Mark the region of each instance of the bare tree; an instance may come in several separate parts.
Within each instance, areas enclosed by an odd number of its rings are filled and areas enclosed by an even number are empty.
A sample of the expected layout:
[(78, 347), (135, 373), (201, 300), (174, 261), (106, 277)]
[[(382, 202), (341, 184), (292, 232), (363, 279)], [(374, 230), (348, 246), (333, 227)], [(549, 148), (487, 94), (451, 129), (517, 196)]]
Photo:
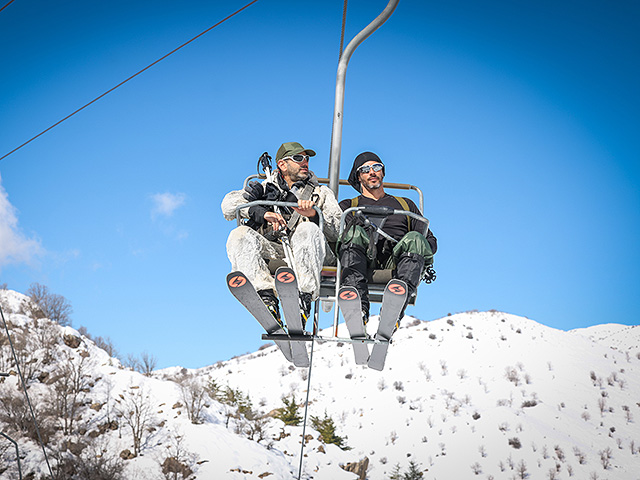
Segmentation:
[(77, 474), (77, 478), (96, 480), (125, 480), (124, 471), (124, 461), (114, 453), (107, 440), (95, 441), (89, 444), (75, 460), (75, 467)]
[(168, 455), (164, 460), (161, 465), (162, 472), (166, 480), (187, 480), (193, 473), (191, 468), (196, 460), (195, 456), (187, 451), (184, 445), (184, 435), (176, 434), (171, 437), (168, 449)]
[(36, 283), (32, 283), (26, 293), (34, 303), (39, 307), (46, 317), (54, 321), (63, 326), (71, 325), (70, 315), (73, 311), (72, 307), (65, 297), (55, 294), (50, 293), (47, 286)]
[(123, 421), (130, 429), (133, 439), (134, 455), (138, 456), (143, 446), (146, 442), (153, 420), (153, 414), (149, 395), (142, 389), (130, 389), (124, 396), (124, 398), (118, 408), (118, 414), (122, 417)]
[(194, 424), (202, 423), (202, 414), (207, 398), (206, 391), (193, 376), (187, 376), (182, 378), (177, 382), (180, 387), (181, 395), (189, 420)]
[(516, 471), (520, 479), (526, 479), (529, 475), (527, 471), (527, 467), (525, 461), (521, 459), (517, 466)]
[(67, 352), (52, 375), (53, 388), (52, 397), (50, 401), (54, 413), (58, 419), (64, 434), (67, 435), (74, 433), (74, 423), (80, 412), (84, 407), (84, 400), (85, 392), (88, 388), (88, 377), (85, 371), (85, 357), (81, 356), (79, 359), (75, 359)]
[(156, 358), (152, 355), (146, 352), (144, 352), (138, 357), (132, 354), (128, 354), (126, 359), (123, 362), (125, 366), (144, 375), (149, 377), (155, 369), (157, 364)]
[(151, 376), (152, 372), (156, 369), (157, 365), (157, 359), (151, 354), (145, 351), (141, 355), (141, 365), (142, 371), (140, 372), (146, 376)]
[(39, 425), (40, 434), (46, 445), (51, 437), (55, 433), (53, 423), (49, 421), (50, 417), (44, 406), (35, 403), (34, 407), (35, 423), (34, 422), (24, 395), (19, 391), (12, 388), (0, 388), (0, 424), (3, 424), (3, 432), (18, 432), (34, 441), (38, 441), (38, 435), (34, 424)]
[(601, 396), (601, 397), (598, 398), (598, 407), (601, 414), (602, 416), (606, 410), (607, 407), (605, 398)]

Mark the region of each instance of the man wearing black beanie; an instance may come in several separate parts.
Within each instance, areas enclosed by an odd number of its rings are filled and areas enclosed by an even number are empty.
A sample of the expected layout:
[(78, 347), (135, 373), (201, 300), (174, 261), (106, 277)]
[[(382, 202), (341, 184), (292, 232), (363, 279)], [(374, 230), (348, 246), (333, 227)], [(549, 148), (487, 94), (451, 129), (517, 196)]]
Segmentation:
[[(425, 224), (402, 214), (387, 217), (382, 226), (382, 231), (396, 241), (391, 241), (383, 235), (375, 235), (372, 230), (366, 228), (361, 219), (351, 214), (347, 220), (347, 227), (339, 243), (339, 251), (341, 266), (341, 285), (356, 287), (361, 297), (364, 324), (368, 322), (369, 310), (368, 283), (374, 269), (393, 269), (393, 278), (402, 280), (407, 283), (408, 291), (407, 302), (414, 297), (425, 267), (433, 263), (433, 256), (437, 249), (437, 239), (430, 230), (425, 231)], [(385, 193), (383, 183), (386, 167), (374, 152), (362, 152), (355, 159), (347, 181), (361, 194), (357, 198), (342, 200), (339, 205), (343, 211), (354, 206), (384, 206), (399, 210), (406, 210), (423, 215), (413, 201), (407, 198), (393, 196)], [(370, 217), (371, 222), (380, 226), (381, 221)], [(403, 319), (404, 307), (399, 318)]]

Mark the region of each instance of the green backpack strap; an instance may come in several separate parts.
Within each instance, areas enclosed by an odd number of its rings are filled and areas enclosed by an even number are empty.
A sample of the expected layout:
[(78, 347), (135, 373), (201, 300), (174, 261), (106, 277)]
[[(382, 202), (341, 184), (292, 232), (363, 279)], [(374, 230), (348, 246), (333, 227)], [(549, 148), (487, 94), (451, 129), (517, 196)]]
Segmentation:
[[(410, 211), (408, 204), (405, 198), (401, 197), (394, 196), (394, 197), (400, 204), (403, 210), (408, 211)], [(407, 216), (408, 227), (408, 231), (411, 231), (411, 217)]]

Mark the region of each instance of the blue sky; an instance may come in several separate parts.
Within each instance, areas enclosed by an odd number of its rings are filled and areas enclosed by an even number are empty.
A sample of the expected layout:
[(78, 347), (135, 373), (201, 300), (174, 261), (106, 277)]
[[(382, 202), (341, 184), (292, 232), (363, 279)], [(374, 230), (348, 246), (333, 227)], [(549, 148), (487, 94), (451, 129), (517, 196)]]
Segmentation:
[[(441, 246), (436, 257), (437, 282), (420, 288), (417, 305), (407, 312), (423, 321), (470, 309), (497, 309), (524, 316), (556, 328), (569, 329), (603, 323), (638, 324), (640, 306), (637, 273), (640, 269), (640, 136), (639, 7), (637, 2), (433, 2), (402, 0), (390, 20), (354, 52), (347, 75), (341, 173), (345, 179), (355, 156), (366, 149), (378, 153), (387, 165), (387, 181), (416, 184), (425, 192), (426, 212)], [(223, 220), (219, 203), (226, 192), (240, 187), (264, 150), (274, 154), (283, 141), (298, 141), (319, 153), (310, 166), (320, 176), (327, 176), (342, 9), (342, 0), (298, 2), (262, 0), (0, 162), (0, 282), (22, 293), (35, 281), (66, 297), (74, 307), (73, 326), (85, 326), (92, 335), (109, 337), (123, 356), (148, 352), (157, 358), (159, 366), (199, 367), (259, 348), (261, 329), (228, 292), (223, 279), (230, 269), (224, 242), (234, 223)], [(196, 1), (30, 2), (16, 0), (0, 13), (0, 157), (245, 4), (241, 1), (215, 2)], [(346, 42), (366, 25), (387, 5), (385, 0), (351, 0), (348, 7)], [(353, 197), (356, 192), (343, 186), (339, 198)], [(332, 316), (324, 314), (320, 320), (326, 327)]]

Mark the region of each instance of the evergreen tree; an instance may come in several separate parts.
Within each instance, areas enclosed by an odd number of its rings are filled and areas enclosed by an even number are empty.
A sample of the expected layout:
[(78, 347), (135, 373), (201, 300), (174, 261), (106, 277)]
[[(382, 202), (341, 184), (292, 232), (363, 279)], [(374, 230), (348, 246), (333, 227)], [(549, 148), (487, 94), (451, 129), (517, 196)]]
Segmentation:
[(284, 407), (278, 409), (276, 417), (281, 420), (287, 425), (295, 426), (299, 425), (302, 419), (298, 412), (299, 408), (297, 404), (295, 399), (295, 395), (291, 395), (291, 399), (284, 397), (283, 399)]
[(403, 480), (403, 475), (401, 471), (401, 468), (399, 463), (397, 463), (392, 470), (389, 477), (389, 480)]
[(413, 461), (411, 461), (410, 460), (409, 469), (404, 475), (404, 480), (420, 480), (423, 478), (423, 474), (419, 469), (418, 465)]
[(325, 412), (325, 416), (323, 419), (313, 416), (311, 417), (312, 425), (320, 434), (323, 442), (327, 444), (335, 444), (343, 450), (347, 450), (351, 448), (345, 445), (345, 438), (336, 435), (336, 428), (332, 419)]

